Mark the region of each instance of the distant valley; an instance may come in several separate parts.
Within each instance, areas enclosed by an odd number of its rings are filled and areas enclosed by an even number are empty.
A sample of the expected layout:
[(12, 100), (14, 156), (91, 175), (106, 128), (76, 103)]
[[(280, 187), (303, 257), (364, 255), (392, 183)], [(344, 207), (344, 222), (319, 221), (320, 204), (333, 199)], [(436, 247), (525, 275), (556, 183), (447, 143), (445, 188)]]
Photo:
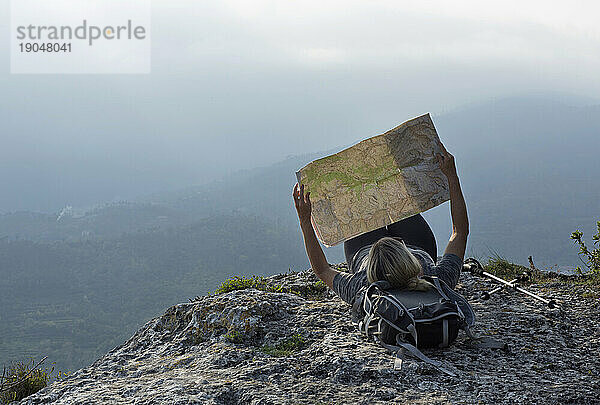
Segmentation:
[[(15, 212), (0, 215), (0, 306), (9, 309), (0, 314), (0, 364), (25, 355), (47, 355), (63, 369), (80, 368), (125, 339), (144, 322), (168, 306), (214, 289), (225, 278), (239, 273), (264, 275), (309, 268), (291, 199), (295, 171), (309, 161), (336, 151), (327, 151), (301, 156), (291, 156), (275, 164), (239, 172), (211, 183), (91, 208), (74, 207), (51, 213)], [(539, 267), (550, 269), (555, 265), (565, 271), (580, 263), (569, 234), (580, 228), (588, 241), (600, 216), (600, 106), (576, 107), (536, 98), (511, 98), (480, 104), (433, 117), (441, 138), (456, 158), (470, 216), (471, 230), (467, 254), (483, 258), (496, 254), (524, 264), (531, 254)], [(448, 203), (424, 213), (437, 237), (440, 255), (451, 228)], [(330, 263), (344, 260), (340, 246), (326, 250)]]

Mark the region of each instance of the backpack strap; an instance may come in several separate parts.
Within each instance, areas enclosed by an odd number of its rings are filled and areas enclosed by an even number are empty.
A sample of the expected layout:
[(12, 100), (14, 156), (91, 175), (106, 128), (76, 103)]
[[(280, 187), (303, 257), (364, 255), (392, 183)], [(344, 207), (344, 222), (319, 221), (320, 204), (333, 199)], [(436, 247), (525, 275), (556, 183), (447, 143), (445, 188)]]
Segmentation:
[[(442, 323), (442, 339), (443, 337), (442, 343), (438, 346), (443, 348), (449, 346), (449, 329), (448, 320), (444, 319)], [(448, 297), (443, 288), (438, 277), (434, 276), (429, 276), (429, 281), (433, 282), (434, 286), (442, 297), (447, 300), (450, 301), (449, 297)], [(465, 325), (468, 328), (467, 324), (464, 321), (465, 317), (457, 302), (456, 306), (458, 310), (462, 325), (461, 325), (464, 329)]]
[[(469, 338), (469, 344), (474, 347), (481, 348), (499, 349), (508, 350), (508, 344), (505, 343), (487, 336), (481, 336), (479, 337), (473, 334), (467, 322), (463, 322), (461, 326)], [(449, 299), (442, 287), (438, 277), (432, 276), (429, 277), (438, 291), (445, 299)], [(443, 322), (443, 342), (439, 347), (447, 347), (448, 343), (447, 341), (448, 337), (448, 324), (445, 319)], [(462, 319), (466, 319), (464, 314), (457, 301), (457, 307)]]
[(456, 303), (462, 316), (464, 317), (466, 325), (470, 326), (474, 325), (475, 321), (475, 314), (471, 306), (467, 300), (462, 296), (454, 291), (442, 280), (435, 276), (423, 276), (422, 278), (428, 281), (433, 284), (436, 289), (443, 298)]
[(449, 345), (449, 334), (448, 321), (447, 319), (443, 319), (442, 326), (443, 340), (441, 345), (439, 346), (442, 347), (448, 347)]
[(398, 370), (401, 368), (402, 363), (402, 359), (405, 353), (407, 353), (411, 356), (431, 365), (437, 369), (451, 376), (456, 377), (456, 373), (442, 366), (440, 362), (431, 359), (422, 353), (418, 348), (411, 344), (401, 341), (397, 338), (397, 345), (389, 345), (384, 343), (377, 339), (377, 342), (385, 348), (395, 353), (396, 357), (394, 364), (395, 369)]
[(450, 300), (446, 293), (444, 291), (441, 285), (439, 278), (435, 276), (431, 276), (428, 278), (430, 278), (434, 285), (437, 290), (444, 299), (449, 300)]

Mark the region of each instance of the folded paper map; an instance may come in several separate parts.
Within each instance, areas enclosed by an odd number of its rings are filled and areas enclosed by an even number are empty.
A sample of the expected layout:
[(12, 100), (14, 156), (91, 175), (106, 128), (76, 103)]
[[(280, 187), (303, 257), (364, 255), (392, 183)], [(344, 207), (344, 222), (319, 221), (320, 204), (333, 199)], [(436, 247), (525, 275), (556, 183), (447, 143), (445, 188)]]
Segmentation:
[(312, 205), (312, 221), (319, 239), (325, 246), (333, 246), (353, 237), (425, 211), (449, 200), (449, 195), (447, 179), (438, 167), (435, 154), (441, 153), (441, 144), (430, 115), (426, 114), (410, 120), (385, 133), (365, 140), (336, 154), (313, 161), (301, 169), (296, 174), (299, 184), (304, 184), (305, 192), (309, 192)]

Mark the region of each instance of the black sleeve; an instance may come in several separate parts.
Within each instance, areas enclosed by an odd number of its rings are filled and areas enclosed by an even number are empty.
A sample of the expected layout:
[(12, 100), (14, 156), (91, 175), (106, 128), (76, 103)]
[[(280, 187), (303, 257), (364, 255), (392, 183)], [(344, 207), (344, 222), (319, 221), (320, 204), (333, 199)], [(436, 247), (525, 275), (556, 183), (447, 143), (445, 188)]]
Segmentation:
[(452, 290), (458, 282), (463, 263), (462, 259), (456, 255), (450, 253), (443, 256), (437, 264), (433, 266), (425, 272), (425, 275), (429, 275), (436, 276), (445, 282)]
[(351, 305), (352, 305), (357, 292), (365, 285), (367, 285), (366, 271), (363, 270), (353, 274), (343, 272), (336, 274), (333, 280), (333, 291), (344, 301)]

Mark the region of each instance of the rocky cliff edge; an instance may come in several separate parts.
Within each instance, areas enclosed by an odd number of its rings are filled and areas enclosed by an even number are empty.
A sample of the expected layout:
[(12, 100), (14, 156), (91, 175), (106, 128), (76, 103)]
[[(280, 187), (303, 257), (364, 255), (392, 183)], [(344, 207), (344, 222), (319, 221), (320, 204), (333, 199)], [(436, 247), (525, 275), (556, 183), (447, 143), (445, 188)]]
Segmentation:
[(319, 283), (310, 271), (277, 275), (264, 279), (258, 289), (252, 288), (205, 296), (169, 308), (163, 315), (148, 322), (124, 344), (114, 349), (91, 365), (23, 400), (24, 404), (56, 403), (63, 404), (116, 403), (139, 404), (290, 404), (467, 403), (599, 403), (600, 338), (598, 294), (585, 284), (557, 279), (530, 285), (529, 289), (545, 296), (552, 296), (562, 304), (563, 310), (552, 310), (515, 292), (502, 292), (488, 301), (478, 300), (478, 294), (494, 286), (488, 281), (463, 273), (457, 290), (471, 301), (477, 316), (476, 333), (491, 336), (509, 344), (509, 351), (473, 348), (463, 333), (449, 349), (426, 350), (425, 354), (457, 373), (459, 377), (450, 377), (421, 362), (406, 359), (401, 370), (394, 371), (392, 354), (358, 334), (350, 321), (350, 307)]

